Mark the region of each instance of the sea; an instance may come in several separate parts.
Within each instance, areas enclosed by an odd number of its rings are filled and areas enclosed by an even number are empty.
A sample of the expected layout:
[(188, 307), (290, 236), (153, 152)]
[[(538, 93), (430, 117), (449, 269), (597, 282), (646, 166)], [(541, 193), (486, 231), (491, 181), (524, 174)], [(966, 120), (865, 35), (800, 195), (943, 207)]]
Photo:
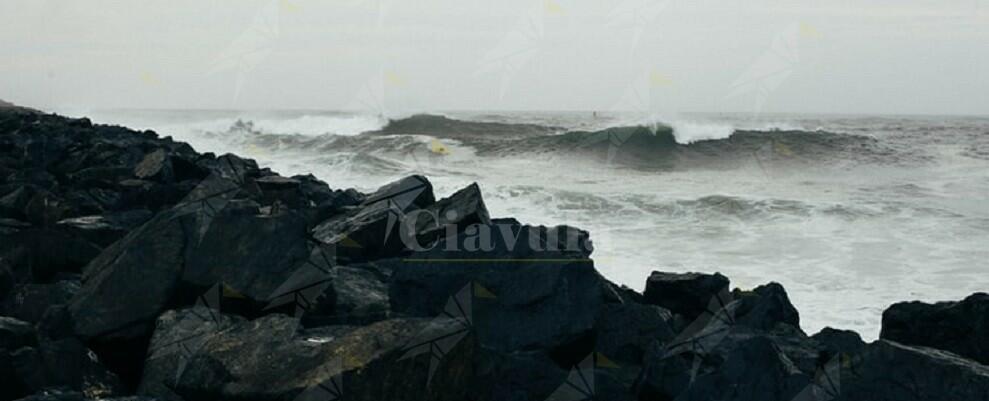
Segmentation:
[(596, 267), (610, 280), (641, 291), (650, 272), (719, 272), (731, 278), (732, 286), (747, 290), (771, 281), (783, 284), (800, 314), (802, 328), (810, 334), (827, 326), (858, 331), (867, 341), (879, 336), (882, 312), (893, 303), (909, 300), (938, 301), (960, 299), (972, 293), (989, 291), (989, 117), (756, 114), (695, 113), (664, 117), (625, 113), (577, 112), (437, 112), (391, 116), (330, 111), (138, 110), (62, 110), (61, 114), (89, 118), (96, 122), (150, 130), (191, 144), (197, 151), (244, 155), (283, 175), (312, 174), (334, 187), (368, 191), (409, 174), (423, 174), (432, 181), (438, 198), (477, 181), (492, 217), (515, 217), (528, 225), (571, 225), (591, 232)]

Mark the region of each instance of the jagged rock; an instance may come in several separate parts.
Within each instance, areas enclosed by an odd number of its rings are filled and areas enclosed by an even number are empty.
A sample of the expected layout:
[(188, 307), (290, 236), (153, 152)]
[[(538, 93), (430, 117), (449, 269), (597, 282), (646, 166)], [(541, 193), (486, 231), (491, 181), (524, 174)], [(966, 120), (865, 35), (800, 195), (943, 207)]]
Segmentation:
[(751, 291), (734, 290), (733, 294), (734, 300), (731, 305), (735, 308), (735, 318), (737, 324), (764, 330), (773, 330), (780, 322), (799, 329), (799, 314), (790, 302), (784, 288), (779, 283), (771, 283), (757, 287)]
[(596, 337), (595, 350), (622, 365), (629, 364), (639, 365), (643, 362), (643, 358), (650, 346), (655, 342), (664, 344), (675, 337), (672, 325), (673, 315), (668, 311), (655, 305), (646, 305), (629, 302), (629, 303), (612, 303), (605, 305), (599, 310), (595, 326)]
[[(337, 338), (318, 338), (297, 335), (297, 320), (279, 315), (271, 315), (249, 322), (245, 322), (212, 336), (190, 360), (180, 376), (176, 392), (188, 399), (233, 399), (278, 400), (295, 399), (312, 400), (342, 397), (355, 400), (383, 400), (462, 399), (467, 390), (464, 375), (469, 372), (469, 348), (466, 343), (453, 347), (431, 368), (432, 355), (427, 347), (419, 357), (408, 344), (423, 334), (427, 339), (440, 338), (451, 329), (456, 329), (456, 321), (438, 321), (431, 324), (424, 320), (408, 319), (388, 320), (355, 329)], [(270, 356), (260, 358), (254, 355)]]
[(414, 227), (417, 244), (430, 244), (442, 236), (462, 231), (469, 226), (477, 224), (490, 225), (491, 221), (478, 185), (474, 183), (441, 200), (406, 217), (415, 221), (407, 223), (408, 227)]
[(411, 176), (387, 185), (372, 194), (354, 211), (332, 217), (313, 229), (313, 236), (324, 243), (338, 246), (340, 256), (369, 258), (374, 257), (379, 258), (397, 255), (408, 251), (409, 246), (402, 241), (401, 224), (407, 213), (427, 207), (435, 202), (431, 184), (423, 176)]
[(390, 309), (387, 280), (384, 273), (370, 265), (360, 265), (355, 267), (339, 266), (333, 269), (330, 274), (330, 281), (328, 286), (321, 296), (316, 306), (306, 311), (303, 321), (306, 326), (312, 326), (332, 324), (366, 324), (370, 322), (382, 320), (388, 317)]
[(14, 350), (21, 347), (32, 346), (36, 345), (37, 341), (37, 336), (34, 327), (29, 323), (12, 318), (0, 316), (0, 350)]
[[(559, 227), (560, 234), (543, 227), (489, 225), (485, 226), (470, 226), (478, 231), (472, 235), (470, 227), (460, 236), (443, 238), (429, 251), (413, 254), (408, 258), (378, 263), (394, 269), (389, 291), (392, 310), (397, 313), (419, 316), (436, 316), (443, 313), (449, 302), (472, 302), (478, 341), (485, 346), (504, 351), (536, 348), (551, 349), (558, 347), (575, 346), (586, 351), (593, 347), (592, 330), (598, 309), (605, 301), (603, 279), (594, 268), (592, 261), (586, 258), (590, 251), (586, 232), (566, 227)], [(472, 238), (490, 242), (482, 248), (473, 248)], [(588, 352), (571, 352), (582, 355)]]
[(191, 240), (190, 232), (199, 226), (197, 215), (174, 210), (160, 214), (106, 249), (84, 269), (84, 285), (70, 303), (69, 308), (74, 320), (76, 333), (87, 339), (102, 338), (106, 340), (139, 338), (150, 334), (153, 322), (160, 312), (165, 310), (178, 286), (179, 278), (183, 268), (184, 255)]
[(957, 401), (986, 400), (989, 393), (989, 367), (950, 353), (930, 348), (908, 346), (885, 340), (881, 340), (871, 344), (846, 364), (831, 369), (829, 381), (836, 385), (823, 387), (829, 394), (831, 399), (842, 401), (879, 401), (922, 400)]
[(167, 311), (158, 318), (155, 331), (150, 341), (142, 375), (137, 391), (138, 394), (168, 401), (184, 401), (173, 390), (189, 359), (197, 352), (210, 337), (245, 320), (236, 316), (224, 314), (219, 310), (203, 306), (176, 311)]
[(182, 277), (182, 282), (204, 289), (221, 282), (246, 298), (245, 302), (254, 302), (260, 308), (273, 292), (292, 274), (296, 267), (308, 259), (310, 252), (308, 244), (308, 223), (304, 217), (292, 210), (285, 210), (268, 214), (259, 213), (256, 204), (242, 203), (233, 203), (217, 213), (199, 243), (187, 249)]
[(809, 374), (801, 370), (800, 363), (793, 360), (791, 354), (816, 353), (811, 343), (781, 345), (779, 337), (754, 332), (747, 328), (734, 329), (717, 325), (713, 325), (691, 336), (678, 339), (663, 347), (652, 350), (647, 358), (645, 367), (636, 386), (636, 393), (640, 399), (713, 400), (771, 400), (790, 401), (812, 384), (813, 371)]
[(989, 293), (976, 293), (961, 301), (930, 304), (919, 302), (910, 302), (894, 304), (883, 313), (881, 338), (909, 345), (925, 346), (953, 352), (957, 354), (989, 365)]
[(717, 273), (712, 275), (699, 273), (667, 273), (654, 271), (647, 280), (643, 296), (646, 303), (655, 305), (665, 308), (689, 321), (694, 320), (706, 311), (712, 300), (716, 300), (719, 293), (728, 290), (729, 282), (728, 278)]
[(77, 334), (87, 339), (99, 338), (103, 341), (118, 339), (127, 340), (143, 338), (151, 334), (153, 324), (158, 315), (174, 303), (185, 266), (187, 255), (192, 252), (209, 229), (217, 213), (221, 213), (237, 193), (237, 185), (223, 178), (207, 178), (188, 195), (185, 202), (167, 211), (161, 212), (152, 219), (106, 249), (84, 269), (84, 286), (70, 304)]
[(853, 331), (846, 330), (842, 330), (827, 327), (810, 337), (824, 346), (827, 350), (833, 354), (843, 353), (850, 354), (855, 354), (861, 351), (866, 345), (859, 334)]

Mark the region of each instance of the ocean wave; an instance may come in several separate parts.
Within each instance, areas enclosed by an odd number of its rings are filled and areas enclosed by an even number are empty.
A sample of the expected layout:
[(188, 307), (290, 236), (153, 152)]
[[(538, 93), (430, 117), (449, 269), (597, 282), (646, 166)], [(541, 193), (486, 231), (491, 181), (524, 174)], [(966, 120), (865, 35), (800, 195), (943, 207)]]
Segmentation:
[[(875, 161), (890, 157), (894, 152), (882, 146), (877, 139), (865, 136), (821, 131), (789, 130), (738, 130), (729, 125), (682, 121), (666, 124), (658, 122), (637, 125), (615, 126), (599, 130), (566, 130), (560, 127), (535, 124), (460, 120), (446, 116), (421, 114), (392, 120), (379, 126), (356, 118), (347, 121), (348, 129), (330, 126), (319, 128), (312, 125), (340, 123), (341, 119), (321, 120), (306, 118), (281, 122), (274, 125), (265, 120), (235, 120), (223, 129), (205, 130), (202, 134), (217, 140), (272, 151), (289, 150), (317, 152), (349, 152), (388, 155), (417, 154), (449, 156), (451, 147), (456, 147), (459, 154), (484, 157), (529, 157), (533, 155), (591, 158), (611, 164), (648, 169), (667, 169), (704, 166), (714, 167), (735, 165), (757, 159), (759, 164), (779, 162), (816, 162), (827, 159), (842, 160)], [(368, 129), (355, 134), (353, 127), (358, 125)], [(306, 134), (300, 133), (301, 127), (306, 127)]]

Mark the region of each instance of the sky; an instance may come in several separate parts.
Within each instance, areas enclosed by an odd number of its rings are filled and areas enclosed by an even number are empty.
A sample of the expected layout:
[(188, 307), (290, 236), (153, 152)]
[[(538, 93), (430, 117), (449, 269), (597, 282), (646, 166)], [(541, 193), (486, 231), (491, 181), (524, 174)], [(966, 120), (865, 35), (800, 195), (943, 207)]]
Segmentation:
[(296, 109), (361, 110), (387, 114), (411, 111), (476, 110), (588, 110), (672, 113), (697, 112), (908, 114), (989, 115), (989, 0), (888, 1), (662, 0), (229, 0), (116, 1), (102, 0), (0, 0), (0, 99), (38, 108), (245, 109)]

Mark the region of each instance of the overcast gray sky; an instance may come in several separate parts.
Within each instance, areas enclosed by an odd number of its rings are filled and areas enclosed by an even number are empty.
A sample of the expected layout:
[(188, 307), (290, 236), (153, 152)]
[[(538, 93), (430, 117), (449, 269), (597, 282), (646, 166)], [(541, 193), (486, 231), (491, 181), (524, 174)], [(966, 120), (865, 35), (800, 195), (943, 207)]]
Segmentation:
[(0, 98), (40, 108), (148, 108), (444, 110), (615, 110), (670, 112), (725, 111), (864, 113), (989, 114), (989, 0), (882, 1), (528, 0), (184, 0), (174, 1), (44, 0), (1, 0), (0, 13)]

